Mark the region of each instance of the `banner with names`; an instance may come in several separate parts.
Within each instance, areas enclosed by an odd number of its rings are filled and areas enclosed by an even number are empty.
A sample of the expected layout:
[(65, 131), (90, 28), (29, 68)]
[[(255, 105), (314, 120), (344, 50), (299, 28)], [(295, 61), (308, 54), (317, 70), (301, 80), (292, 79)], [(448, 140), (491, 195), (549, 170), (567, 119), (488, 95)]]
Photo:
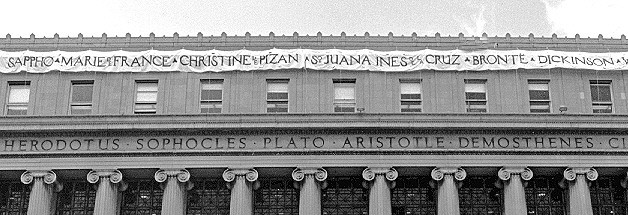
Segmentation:
[(509, 70), (522, 69), (548, 69), (557, 68), (599, 70), (628, 70), (628, 52), (594, 53), (552, 51), (554, 50), (536, 51), (515, 50), (505, 51), (492, 50), (472, 51), (455, 50), (441, 51), (437, 50), (405, 51), (343, 50), (335, 49), (318, 50), (306, 49), (273, 49), (262, 51), (239, 50), (235, 51), (222, 51), (218, 50), (198, 51), (185, 50), (167, 51), (150, 50), (138, 52), (118, 51), (105, 52), (97, 51), (68, 52), (64, 51), (40, 52), (27, 51), (17, 52), (8, 52), (0, 51), (0, 73), (18, 73), (24, 71), (31, 73), (44, 73), (52, 71), (75, 72), (169, 72), (173, 71), (192, 72), (258, 71), (263, 70), (294, 69), (372, 71), (393, 72), (407, 72), (424, 70), (453, 71)]

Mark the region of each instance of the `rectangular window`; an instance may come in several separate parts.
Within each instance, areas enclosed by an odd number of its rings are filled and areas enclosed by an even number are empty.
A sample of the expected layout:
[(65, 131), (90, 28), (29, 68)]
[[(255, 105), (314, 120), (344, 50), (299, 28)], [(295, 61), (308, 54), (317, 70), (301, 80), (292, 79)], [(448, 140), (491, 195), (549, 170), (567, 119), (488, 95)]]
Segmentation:
[(92, 112), (92, 107), (93, 87), (94, 81), (72, 81), (71, 93), (70, 108), (70, 112), (72, 115), (91, 114)]
[(136, 93), (135, 106), (134, 110), (135, 114), (154, 114), (157, 112), (158, 84), (157, 80), (151, 80), (147, 81), (136, 81)]
[(421, 85), (421, 80), (400, 80), (400, 84), (401, 112), (422, 112), (422, 106)]
[(28, 115), (28, 107), (30, 95), (30, 82), (25, 81), (23, 82), (9, 82), (8, 85), (9, 86), (7, 103), (6, 108), (7, 112), (5, 113), (8, 115)]
[(269, 113), (284, 112), (288, 112), (288, 87), (289, 79), (268, 79), (267, 82), (267, 112)]
[(465, 82), (465, 92), (466, 112), (487, 112), (487, 99), (486, 80), (467, 79)]
[(222, 111), (223, 84), (224, 80), (220, 79), (202, 79), (201, 82), (201, 94), (200, 109), (201, 113), (221, 113)]
[(355, 112), (356, 103), (355, 96), (355, 79), (337, 79), (333, 80), (334, 90), (334, 99), (333, 103), (334, 107), (334, 112)]
[(529, 95), (530, 101), (530, 113), (550, 113), (550, 103), (549, 84), (549, 80), (528, 80)]
[(590, 83), (591, 96), (592, 100), (592, 105), (593, 113), (613, 113), (612, 105), (611, 80), (591, 80)]

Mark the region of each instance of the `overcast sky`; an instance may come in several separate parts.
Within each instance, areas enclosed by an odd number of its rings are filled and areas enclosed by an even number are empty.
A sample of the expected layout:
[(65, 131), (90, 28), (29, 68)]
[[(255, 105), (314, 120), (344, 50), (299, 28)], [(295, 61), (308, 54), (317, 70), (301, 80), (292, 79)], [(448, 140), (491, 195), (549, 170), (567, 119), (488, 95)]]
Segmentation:
[(393, 0), (385, 1), (363, 0), (304, 0), (300, 1), (278, 0), (188, 0), (184, 1), (164, 0), (102, 0), (98, 1), (82, 0), (14, 0), (2, 2), (0, 39), (8, 33), (15, 37), (28, 37), (32, 32), (38, 37), (52, 37), (56, 32), (62, 37), (76, 37), (80, 32), (85, 36), (100, 36), (104, 33), (121, 36), (130, 33), (134, 36), (146, 36), (153, 31), (158, 36), (170, 36), (177, 31), (181, 36), (194, 35), (201, 31), (204, 35), (220, 35), (223, 31), (230, 35), (244, 35), (247, 31), (254, 35), (268, 35), (271, 31), (278, 35), (292, 35), (294, 31), (302, 35), (314, 35), (319, 31), (326, 35), (338, 35), (342, 32), (352, 35), (363, 35), (366, 31), (373, 35), (387, 35), (389, 31), (397, 35), (409, 35), (415, 32), (419, 35), (433, 35), (438, 31), (442, 36), (463, 34), (479, 36), (484, 32), (491, 36), (504, 36), (507, 32), (514, 36), (526, 36), (531, 33), (537, 36), (550, 36), (555, 33), (562, 37), (573, 37), (577, 32), (583, 37), (597, 37), (599, 33), (607, 37), (619, 38), (623, 34), (628, 34), (628, 0), (452, 0), (448, 1), (428, 0)]

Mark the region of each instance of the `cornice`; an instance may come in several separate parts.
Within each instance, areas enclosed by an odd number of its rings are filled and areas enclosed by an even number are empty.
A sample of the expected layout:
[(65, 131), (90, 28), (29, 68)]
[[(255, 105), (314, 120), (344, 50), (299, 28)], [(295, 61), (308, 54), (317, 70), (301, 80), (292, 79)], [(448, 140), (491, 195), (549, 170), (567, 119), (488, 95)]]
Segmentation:
[(304, 114), (297, 113), (293, 114), (217, 114), (203, 115), (199, 114), (179, 115), (101, 115), (79, 116), (23, 116), (19, 117), (9, 116), (0, 117), (0, 131), (29, 132), (62, 131), (121, 131), (144, 130), (154, 131), (199, 130), (236, 130), (293, 129), (364, 129), (372, 128), (399, 129), (474, 130), (490, 129), (495, 130), (542, 130), (551, 131), (570, 130), (623, 132), (628, 130), (628, 115), (582, 114), (428, 114), (368, 113), (334, 114), (312, 113)]

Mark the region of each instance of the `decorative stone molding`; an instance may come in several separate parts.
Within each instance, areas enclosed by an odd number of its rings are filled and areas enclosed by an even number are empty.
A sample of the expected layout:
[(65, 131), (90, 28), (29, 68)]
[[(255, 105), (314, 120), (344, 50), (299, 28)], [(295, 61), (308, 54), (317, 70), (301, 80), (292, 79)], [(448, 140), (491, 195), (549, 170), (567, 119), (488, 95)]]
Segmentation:
[(589, 181), (593, 181), (597, 179), (598, 177), (598, 172), (593, 168), (566, 168), (564, 172), (564, 178), (569, 181), (572, 181), (576, 179), (577, 175), (586, 175), (586, 177)]
[(100, 180), (101, 176), (103, 178), (108, 177), (110, 182), (113, 183), (117, 183), (121, 182), (123, 178), (122, 173), (118, 170), (91, 170), (87, 175), (87, 181), (91, 183), (96, 183)]
[(39, 177), (43, 178), (44, 183), (48, 184), (52, 184), (56, 182), (57, 182), (57, 175), (52, 171), (25, 171), (21, 176), (21, 182), (25, 184), (31, 184), (34, 179), (35, 178), (39, 178)]
[(385, 178), (390, 181), (394, 181), (398, 176), (398, 172), (393, 168), (366, 168), (363, 172), (362, 174), (363, 178), (367, 181), (371, 181), (375, 179), (376, 175), (385, 175)]
[(255, 182), (258, 178), (258, 173), (255, 169), (251, 168), (252, 169), (226, 169), (223, 173), (223, 179), (227, 182), (233, 182), (236, 178), (236, 176), (245, 176), (245, 179), (250, 182)]
[(313, 175), (316, 180), (321, 182), (326, 180), (326, 179), (328, 175), (326, 170), (322, 168), (296, 168), (292, 173), (292, 177), (295, 181), (299, 182), (303, 180), (304, 179), (306, 175)]
[(446, 174), (448, 174), (453, 175), (455, 180), (461, 181), (465, 179), (467, 175), (465, 170), (461, 168), (450, 167), (440, 168), (437, 167), (432, 170), (431, 175), (432, 179), (439, 181), (443, 179)]
[(191, 175), (190, 175), (189, 171), (188, 171), (184, 169), (161, 169), (156, 172), (154, 177), (156, 181), (161, 183), (166, 181), (168, 177), (175, 176), (176, 176), (177, 180), (182, 183), (190, 181), (189, 180)]
[(532, 179), (533, 175), (533, 173), (531, 169), (527, 168), (512, 168), (504, 167), (499, 170), (498, 175), (499, 178), (504, 181), (510, 180), (511, 176), (511, 175), (515, 174), (516, 175), (520, 175), (521, 179), (526, 180), (526, 181)]

